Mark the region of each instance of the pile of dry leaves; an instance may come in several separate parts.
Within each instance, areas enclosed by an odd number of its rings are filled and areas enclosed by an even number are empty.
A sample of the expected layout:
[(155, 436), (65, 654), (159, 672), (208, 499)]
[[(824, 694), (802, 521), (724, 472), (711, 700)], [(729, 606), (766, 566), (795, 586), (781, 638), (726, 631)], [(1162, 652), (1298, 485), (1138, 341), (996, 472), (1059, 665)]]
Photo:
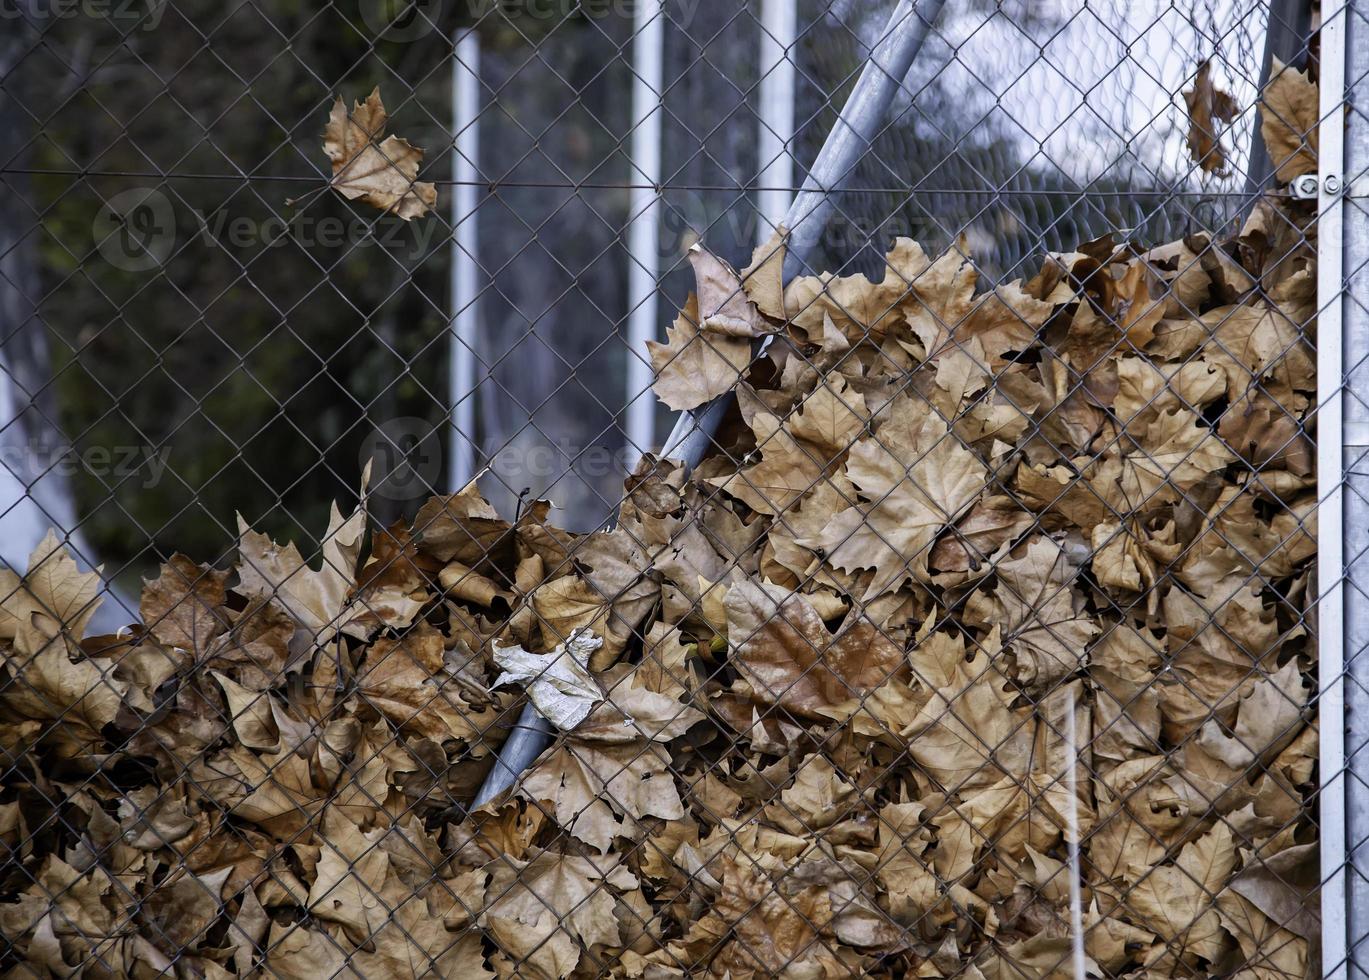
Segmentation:
[[(614, 528), (583, 536), (555, 529), (542, 502), (505, 521), (472, 488), (425, 504), (411, 526), (369, 529), (363, 507), (331, 521), (318, 566), (245, 527), (232, 574), (175, 556), (142, 593), (142, 625), (117, 638), (83, 636), (99, 583), (48, 539), (23, 578), (0, 584), (0, 706), (3, 965), (14, 975), (359, 977), (1072, 977), (1075, 930), (1090, 975), (1304, 977), (1316, 970), (1314, 645), (1308, 627), (1315, 490), (1306, 423), (1315, 390), (1309, 328), (1315, 305), (1311, 207), (1271, 194), (1230, 239), (1197, 234), (1148, 251), (1106, 238), (1045, 260), (1037, 277), (982, 292), (963, 245), (934, 258), (908, 239), (895, 242), (882, 277), (780, 279), (784, 242), (771, 243), (743, 275), (697, 251), (698, 292), (656, 353), (659, 397), (680, 409), (738, 387), (716, 451), (693, 471), (649, 457), (631, 478)], [(527, 697), (557, 725), (557, 739), (502, 800), (465, 809)], [(1271, 91), (1313, 115), (1284, 122), (1305, 132), (1315, 124), (1315, 87), (1285, 70)], [(1294, 138), (1280, 177), (1313, 161)]]

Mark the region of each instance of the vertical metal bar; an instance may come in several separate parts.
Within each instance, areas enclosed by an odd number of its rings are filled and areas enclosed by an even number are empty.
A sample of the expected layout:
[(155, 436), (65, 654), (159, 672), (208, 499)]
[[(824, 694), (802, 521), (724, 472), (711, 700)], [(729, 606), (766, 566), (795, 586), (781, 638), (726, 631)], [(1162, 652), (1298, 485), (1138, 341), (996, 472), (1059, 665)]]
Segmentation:
[(449, 351), (449, 395), (451, 430), (447, 480), (448, 491), (457, 492), (474, 476), (475, 446), (475, 356), (479, 319), (478, 247), (480, 71), (480, 40), (476, 30), (464, 30), (455, 35), (452, 69), (452, 202), (451, 207), (452, 251), (450, 279), (452, 317)]
[[(825, 227), (834, 204), (833, 197), (843, 187), (855, 165), (884, 125), (890, 105), (939, 14), (945, 0), (901, 0), (891, 15), (885, 29), (842, 112), (826, 140), (784, 222), (790, 233), (784, 273), (787, 279), (798, 275)], [(661, 454), (680, 459), (690, 468), (704, 456), (730, 403), (730, 395), (723, 395), (697, 409), (680, 414)]]
[(760, 15), (760, 76), (757, 111), (757, 154), (759, 167), (757, 201), (758, 220), (755, 239), (759, 245), (768, 240), (782, 221), (791, 203), (793, 193), (794, 165), (792, 142), (794, 136), (796, 67), (793, 60), (792, 50), (797, 36), (797, 0), (762, 0)]
[[(1369, 285), (1363, 273), (1369, 260), (1369, 217), (1364, 176), (1369, 165), (1369, 124), (1364, 114), (1369, 95), (1369, 23), (1369, 0), (1354, 0), (1326, 11), (1322, 34), (1320, 151), (1323, 217), (1319, 225), (1319, 283), (1319, 301), (1336, 306), (1333, 320), (1319, 319), (1319, 343), (1329, 328), (1333, 342), (1341, 325), (1342, 360), (1337, 374), (1324, 380), (1342, 386), (1343, 427), (1343, 541), (1345, 570), (1341, 590), (1343, 634), (1330, 622), (1321, 627), (1323, 642), (1343, 640), (1343, 648), (1323, 650), (1322, 671), (1334, 671), (1342, 659), (1348, 680), (1344, 684), (1343, 771), (1330, 769), (1331, 798), (1322, 797), (1322, 813), (1343, 799), (1343, 827), (1323, 827), (1323, 942), (1329, 967), (1342, 943), (1342, 957), (1353, 970), (1327, 971), (1328, 976), (1362, 976), (1369, 972), (1369, 751), (1369, 553), (1369, 391)], [(1335, 704), (1322, 703), (1323, 736), (1336, 725)], [(1333, 732), (1331, 744), (1324, 743), (1323, 774), (1335, 765)], [(1348, 196), (1330, 194), (1325, 181), (1335, 176)], [(1342, 198), (1332, 221), (1325, 217), (1333, 196)], [(1342, 867), (1333, 868), (1336, 848), (1342, 848)], [(1324, 549), (1330, 532), (1321, 531), (1318, 542)], [(1325, 479), (1335, 479), (1342, 474), (1328, 473)]]
[(639, 454), (655, 448), (655, 402), (650, 391), (653, 377), (646, 341), (658, 339), (658, 273), (661, 164), (664, 37), (665, 18), (662, 0), (640, 0), (634, 5), (633, 72), (631, 113), (632, 125), (629, 178), (631, 185), (628, 237), (628, 330), (626, 434), (629, 466)]

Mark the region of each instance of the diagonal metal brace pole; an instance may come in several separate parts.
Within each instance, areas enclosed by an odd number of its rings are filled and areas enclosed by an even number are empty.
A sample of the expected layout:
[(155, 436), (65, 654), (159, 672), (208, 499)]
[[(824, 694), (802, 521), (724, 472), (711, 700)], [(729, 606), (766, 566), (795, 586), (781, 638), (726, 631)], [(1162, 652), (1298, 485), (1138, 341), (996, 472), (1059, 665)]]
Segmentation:
[[(837, 195), (884, 125), (894, 98), (941, 10), (945, 0), (899, 0), (849, 98), (782, 222), (789, 232), (784, 274), (786, 280), (798, 275), (827, 225)], [(479, 807), (504, 792), (552, 741), (552, 725), (528, 702), (470, 807)], [(681, 414), (661, 454), (682, 460), (687, 470), (694, 468), (705, 455), (734, 396), (729, 392), (694, 410)]]
[[(894, 10), (851, 95), (782, 222), (789, 233), (784, 271), (786, 281), (799, 275), (825, 228), (835, 204), (834, 199), (883, 127), (893, 100), (939, 14), (945, 0), (901, 0)], [(694, 410), (681, 413), (663, 449), (662, 456), (681, 459), (690, 470), (704, 457), (734, 396), (729, 392)]]

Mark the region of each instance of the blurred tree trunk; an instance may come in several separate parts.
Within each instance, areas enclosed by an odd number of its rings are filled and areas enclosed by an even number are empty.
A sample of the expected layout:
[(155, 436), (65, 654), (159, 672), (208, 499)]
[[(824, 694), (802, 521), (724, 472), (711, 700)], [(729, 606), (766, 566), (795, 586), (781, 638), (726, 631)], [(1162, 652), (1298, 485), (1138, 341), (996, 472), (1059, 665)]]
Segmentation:
[[(0, 77), (12, 82), (0, 90), (0, 133), (6, 134), (11, 150), (0, 164), (5, 172), (5, 192), (0, 195), (0, 561), (23, 573), (30, 554), (49, 529), (54, 527), (86, 563), (96, 565), (96, 558), (77, 526), (78, 517), (71, 485), (61, 464), (70, 453), (70, 446), (59, 426), (57, 401), (51, 382), (51, 362), (47, 334), (38, 306), (42, 288), (36, 252), (40, 240), (39, 217), (26, 173), (33, 134), (31, 116), (22, 105), (24, 94), (16, 69), (41, 30), (44, 5), (32, 0), (18, 0), (22, 16), (0, 44)], [(136, 619), (136, 606), (106, 583), (109, 592), (91, 624), (92, 632), (111, 632)]]

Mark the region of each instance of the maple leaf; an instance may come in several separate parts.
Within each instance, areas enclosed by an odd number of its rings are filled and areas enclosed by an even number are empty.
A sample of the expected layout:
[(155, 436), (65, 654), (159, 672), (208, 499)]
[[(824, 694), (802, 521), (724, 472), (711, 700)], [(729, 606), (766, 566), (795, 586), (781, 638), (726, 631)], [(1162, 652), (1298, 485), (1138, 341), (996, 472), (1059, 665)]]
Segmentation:
[(1181, 357), (1201, 348), (1205, 360), (1225, 375), (1228, 396), (1233, 402), (1261, 394), (1282, 406), (1289, 412), (1298, 412), (1307, 403), (1303, 392), (1315, 391), (1313, 358), (1303, 327), (1301, 314), (1276, 304), (1263, 303), (1253, 306), (1225, 306), (1210, 310), (1197, 319), (1172, 324), (1165, 340), (1165, 350), (1170, 357)]
[(757, 406), (749, 420), (761, 460), (732, 474), (708, 480), (749, 505), (759, 513), (777, 515), (788, 510), (823, 483), (832, 483), (832, 471), (839, 467), (844, 454), (864, 427), (868, 414), (863, 396), (852, 390), (845, 379), (838, 376), (818, 385), (783, 419)]
[(166, 646), (184, 649), (196, 659), (202, 658), (208, 651), (210, 642), (231, 625), (219, 610), (225, 604), (227, 573), (194, 562), (185, 555), (176, 554), (164, 564), (157, 579), (144, 582), (140, 605), (141, 617), (156, 638)]
[(1033, 524), (1033, 516), (1017, 500), (1000, 495), (980, 499), (956, 525), (942, 534), (929, 558), (929, 567), (937, 571), (959, 571), (978, 570), (1000, 546), (1016, 538)]
[(785, 287), (784, 304), (794, 326), (804, 331), (812, 342), (823, 343), (829, 332), (841, 333), (851, 344), (878, 339), (905, 322), (901, 301), (930, 264), (922, 247), (911, 239), (899, 237), (886, 256), (883, 276), (877, 284), (862, 274), (840, 277), (829, 275), (796, 277)]
[(418, 549), (444, 562), (457, 561), (474, 570), (499, 557), (511, 536), (512, 528), (480, 494), (477, 485), (473, 482), (457, 493), (431, 498), (422, 505), (413, 520), (413, 533), (418, 541)]
[(380, 639), (369, 648), (365, 667), (356, 680), (358, 696), (368, 705), (387, 718), (399, 729), (441, 742), (447, 739), (478, 741), (495, 722), (497, 713), (488, 706), (477, 707), (461, 696), (461, 687), (447, 669), (441, 633), (429, 628), (419, 628), (397, 639)]
[(1095, 692), (1093, 752), (1100, 765), (1115, 765), (1137, 756), (1151, 755), (1160, 751), (1160, 724), (1158, 692), (1151, 683), (1161, 662), (1164, 642), (1152, 634), (1123, 624), (1110, 628), (1090, 652), (1089, 674)]
[[(1092, 826), (1093, 816), (1088, 775), (1090, 760), (1087, 748), (1081, 748), (1078, 733), (1089, 730), (1090, 708), (1082, 698), (1083, 683), (1077, 680), (1059, 686), (1035, 701), (1029, 723), (1011, 734), (1016, 750), (1027, 754), (1014, 771), (991, 786), (965, 793), (964, 814), (980, 824), (980, 840), (989, 841), (1002, 853), (1019, 860), (1025, 858), (1029, 849), (1051, 850), (1059, 840), (1083, 840)], [(1068, 740), (1071, 726), (1076, 732), (1075, 743)], [(1071, 769), (1076, 787), (1071, 801)], [(1007, 817), (1016, 809), (1022, 813), (1020, 818)]]
[(1228, 736), (1214, 718), (1206, 722), (1199, 734), (1199, 743), (1211, 754), (1234, 769), (1244, 769), (1261, 761), (1271, 759), (1294, 738), (1302, 726), (1301, 714), (1308, 695), (1296, 660), (1292, 660), (1276, 672), (1258, 681), (1240, 701), (1236, 720)]
[(865, 600), (898, 588), (910, 577), (926, 578), (931, 545), (944, 527), (956, 521), (985, 489), (986, 467), (950, 434), (941, 419), (932, 412), (917, 418), (908, 408), (895, 414), (871, 436), (851, 447), (845, 473), (865, 501), (835, 514), (822, 534), (798, 542), (810, 548), (823, 550), (830, 565), (849, 572), (872, 568), (876, 571), (865, 592)]
[(72, 660), (64, 644), (50, 640), (36, 655), (23, 655), (19, 658), (1, 655), (10, 676), (0, 686), (0, 697), (11, 724), (22, 718), (36, 723), (35, 732), (58, 747), (59, 754), (74, 758), (94, 752), (103, 741), (102, 728), (114, 720), (129, 689), (128, 684), (85, 658)]
[(699, 309), (701, 329), (712, 334), (750, 339), (760, 336), (768, 330), (755, 304), (751, 300), (741, 278), (731, 266), (696, 243), (689, 249), (689, 259), (696, 276), (696, 296)]
[(238, 515), (239, 535), (238, 590), (242, 595), (280, 602), (300, 628), (309, 632), (316, 643), (323, 644), (341, 632), (364, 637), (370, 629), (354, 621), (356, 610), (344, 613), (350, 591), (356, 579), (357, 567), (366, 521), (364, 507), (360, 507), (345, 520), (334, 503), (323, 540), (319, 570), (310, 568), (293, 542), (280, 546), (264, 535), (252, 531), (242, 516)]
[(333, 174), (331, 185), (350, 201), (356, 199), (407, 221), (425, 214), (436, 205), (437, 195), (435, 184), (416, 181), (424, 152), (401, 137), (383, 135), (389, 118), (376, 87), (364, 102), (357, 101), (349, 113), (342, 98), (338, 97), (332, 107), (324, 136), (324, 149), (332, 164)]
[(1269, 79), (1261, 95), (1261, 136), (1267, 148), (1278, 179), (1286, 183), (1303, 174), (1316, 172), (1319, 111), (1319, 95), (1317, 86), (1311, 82), (1306, 72), (1297, 71), (1274, 56), (1272, 61)]
[(911, 331), (920, 340), (924, 359), (937, 365), (938, 384), (957, 400), (979, 387), (978, 380), (1004, 365), (1004, 355), (1011, 351), (1026, 351), (1055, 307), (1024, 292), (1019, 281), (1006, 284), (976, 299), (974, 291), (979, 277), (963, 237), (913, 280), (901, 306)]
[(494, 862), (486, 895), (487, 904), (479, 922), (523, 975), (552, 980), (573, 975), (585, 951), (605, 946), (616, 946), (621, 942), (620, 928), (614, 914), (614, 893), (636, 889), (638, 880), (616, 859), (597, 861), (586, 857), (543, 850), (526, 860), (506, 859)]
[(747, 581), (732, 585), (725, 600), (729, 638), (735, 645), (735, 664), (742, 679), (747, 683), (747, 695), (761, 703), (778, 704), (802, 717), (829, 717), (845, 708), (855, 709), (871, 694), (905, 672), (904, 652), (867, 621), (857, 617), (835, 636), (829, 632), (811, 603), (803, 595), (772, 585)]
[(1219, 822), (1211, 831), (1181, 849), (1173, 866), (1152, 867), (1126, 896), (1127, 909), (1142, 918), (1161, 940), (1171, 944), (1174, 954), (1181, 957), (1189, 956), (1215, 961), (1222, 947), (1222, 930), (1214, 903), (1236, 865), (1236, 853), (1232, 832), (1226, 824)]
[(1309, 976), (1309, 941), (1281, 926), (1278, 920), (1267, 915), (1264, 908), (1235, 891), (1228, 889), (1217, 896), (1215, 905), (1223, 929), (1235, 938), (1245, 959), (1245, 969), (1237, 975), (1255, 980), (1291, 980)]
[(33, 654), (48, 646), (53, 636), (62, 634), (74, 641), (79, 641), (100, 603), (101, 580), (98, 571), (82, 573), (74, 559), (59, 541), (54, 530), (50, 529), (29, 556), (27, 570), (22, 580), (10, 570), (0, 568), (0, 639), (12, 640), (19, 653)]
[(931, 695), (902, 733), (912, 739), (909, 749), (915, 759), (946, 788), (965, 790), (995, 782), (1002, 774), (1016, 773), (1025, 757), (1026, 745), (1018, 735), (1020, 716), (1013, 706), (1014, 697), (1001, 673), (991, 663), (999, 648), (997, 630), (981, 646), (967, 653), (963, 637), (933, 631), (921, 639), (909, 656), (915, 677)]
[(716, 975), (742, 980), (755, 980), (774, 975), (774, 967), (782, 965), (783, 974), (788, 976), (831, 977), (850, 975), (819, 936), (817, 929), (833, 920), (833, 907), (828, 888), (812, 884), (792, 896), (781, 895), (763, 869), (756, 867), (755, 861), (743, 858), (730, 860), (722, 871), (721, 892), (707, 914), (691, 926), (691, 936), (718, 950), (711, 962)]
[(610, 695), (558, 743), (550, 748), (519, 780), (516, 792), (537, 802), (550, 805), (558, 822), (577, 838), (607, 854), (615, 837), (640, 837), (639, 822), (651, 817), (672, 820), (684, 817), (682, 802), (668, 768), (670, 757), (661, 744), (681, 735), (704, 717), (700, 711), (635, 684), (635, 672), (622, 664), (601, 676)]
[(682, 411), (698, 407), (735, 387), (751, 361), (751, 346), (748, 339), (731, 334), (707, 331), (702, 328), (697, 297), (691, 296), (674, 323), (667, 330), (666, 343), (647, 342), (653, 370), (656, 376), (652, 389), (661, 402), (673, 409)]
[(1014, 656), (1014, 677), (1024, 685), (1047, 686), (1080, 668), (1088, 642), (1098, 633), (1098, 626), (1082, 612), (1083, 599), (1074, 587), (1077, 571), (1062, 548), (1048, 536), (1036, 536), (1025, 545), (1020, 556), (996, 563), (997, 582), (991, 596), (981, 592), (972, 595), (966, 616), (973, 622), (1002, 628), (1004, 645)]

